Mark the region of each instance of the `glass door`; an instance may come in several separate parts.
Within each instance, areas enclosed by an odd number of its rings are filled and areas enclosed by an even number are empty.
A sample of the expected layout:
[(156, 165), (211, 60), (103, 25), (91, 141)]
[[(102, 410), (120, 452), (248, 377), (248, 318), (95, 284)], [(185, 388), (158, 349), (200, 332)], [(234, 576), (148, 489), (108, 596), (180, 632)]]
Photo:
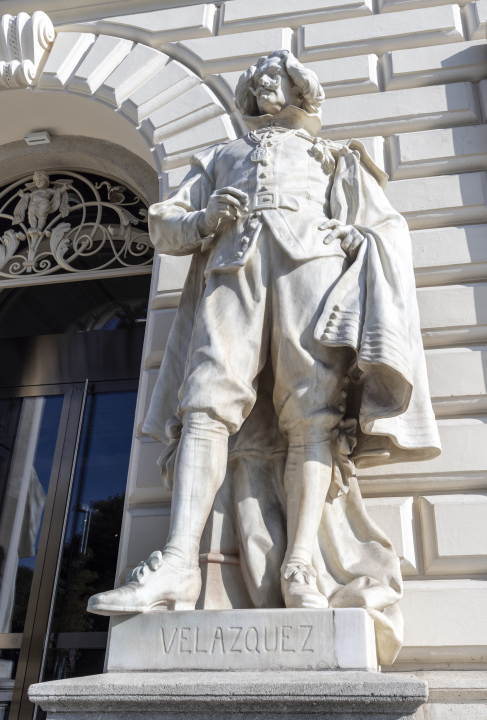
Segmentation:
[[(0, 628), (3, 649), (19, 647), (25, 624), (27, 609), (39, 544), (40, 530), (45, 509), (63, 403), (63, 396), (41, 396), (28, 398), (9, 398), (0, 400), (0, 408), (2, 431), (2, 462), (0, 466), (1, 505), (0, 522), (0, 578), (2, 586), (0, 597)], [(7, 668), (7, 659), (3, 657), (2, 670)]]
[(51, 575), (46, 552), (50, 539), (59, 534), (59, 502), (63, 493), (62, 475), (68, 461), (73, 460), (76, 442), (71, 441), (76, 435), (85, 395), (84, 386), (13, 389), (5, 390), (0, 400), (2, 415), (2, 462), (0, 472), (0, 485), (2, 489), (2, 502), (0, 514), (0, 632), (0, 675), (4, 693), (1, 713), (5, 720), (12, 708), (9, 701), (13, 691), (23, 688), (27, 659), (36, 643), (32, 633), (34, 616), (42, 613), (44, 597), (40, 594), (47, 578)]
[(89, 595), (114, 587), (120, 530), (132, 437), (150, 280), (149, 275), (36, 285), (0, 290), (0, 332), (2, 372), (0, 376), (0, 720), (39, 720), (43, 714), (28, 701), (27, 688), (42, 680), (80, 676), (103, 671), (109, 619), (85, 613)]
[[(0, 608), (5, 607), (0, 668), (4, 685), (7, 680), (14, 686), (11, 706), (4, 704), (4, 718), (30, 720), (35, 710), (25, 694), (29, 685), (39, 681), (102, 673), (108, 632), (108, 618), (87, 614), (86, 607), (89, 595), (113, 588), (114, 582), (137, 394), (137, 380), (76, 384), (60, 395), (9, 399), (13, 418), (20, 401), (22, 405), (17, 423), (17, 438), (13, 448), (22, 448), (25, 435), (30, 439), (30, 454), (24, 449), (12, 454), (6, 492), (7, 497), (16, 496), (16, 522), (11, 522), (14, 514), (4, 503), (0, 524), (0, 536), (8, 539), (9, 563), (2, 579)], [(10, 526), (17, 528), (15, 542)], [(37, 719), (44, 714), (37, 708)]]
[(90, 595), (113, 588), (117, 559), (136, 400), (136, 389), (123, 389), (97, 393), (96, 386), (88, 396), (83, 421), (80, 445), (76, 464), (65, 533), (63, 540), (52, 614), (48, 631), (49, 640), (46, 649), (41, 676), (43, 680), (59, 679), (101, 673), (103, 669), (108, 630), (109, 618), (87, 613), (86, 606)]

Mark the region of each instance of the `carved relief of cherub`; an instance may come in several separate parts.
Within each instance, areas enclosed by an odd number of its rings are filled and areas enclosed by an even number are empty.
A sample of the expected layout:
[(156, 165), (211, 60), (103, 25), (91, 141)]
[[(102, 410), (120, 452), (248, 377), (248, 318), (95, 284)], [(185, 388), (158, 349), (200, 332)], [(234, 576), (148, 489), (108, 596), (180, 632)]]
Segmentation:
[(42, 232), (45, 227), (48, 215), (59, 210), (62, 217), (66, 217), (69, 213), (68, 194), (68, 181), (54, 181), (54, 188), (49, 188), (50, 180), (48, 174), (44, 171), (36, 171), (33, 175), (33, 182), (26, 185), (26, 189), (20, 189), (18, 193), (20, 199), (14, 210), (13, 217), (13, 225), (23, 223), (27, 211), (30, 231)]

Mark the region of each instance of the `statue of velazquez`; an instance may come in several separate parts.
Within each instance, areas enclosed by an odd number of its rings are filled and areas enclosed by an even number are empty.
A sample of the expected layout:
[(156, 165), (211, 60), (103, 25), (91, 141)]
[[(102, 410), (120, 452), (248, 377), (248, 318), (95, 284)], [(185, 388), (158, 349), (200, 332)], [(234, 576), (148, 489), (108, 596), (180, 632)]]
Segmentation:
[(439, 437), (430, 401), (415, 292), (409, 232), (404, 218), (392, 209), (383, 192), (387, 179), (357, 140), (343, 145), (320, 138), (323, 91), (316, 76), (284, 49), (261, 59), (239, 78), (235, 101), (250, 131), (246, 136), (210, 148), (193, 156), (192, 169), (170, 199), (150, 207), (150, 235), (159, 253), (194, 255), (143, 430), (168, 446), (159, 461), (166, 481), (174, 488), (168, 544), (131, 572), (124, 587), (92, 597), (88, 609), (101, 614), (144, 612), (162, 606), (171, 609), (193, 609), (200, 593), (199, 544), (217, 492), (224, 481), (233, 484), (234, 516), (243, 577), (254, 606), (299, 608), (364, 607), (375, 620), (380, 663), (391, 663), (401, 646), (402, 620), (397, 604), (402, 594), (401, 566), (389, 540), (366, 513), (354, 468), (433, 458), (440, 453)]

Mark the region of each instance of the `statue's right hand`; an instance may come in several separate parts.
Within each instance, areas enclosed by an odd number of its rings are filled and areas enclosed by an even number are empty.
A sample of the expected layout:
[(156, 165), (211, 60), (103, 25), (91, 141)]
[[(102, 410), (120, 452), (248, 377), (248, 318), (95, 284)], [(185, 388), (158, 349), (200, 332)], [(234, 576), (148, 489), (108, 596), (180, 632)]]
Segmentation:
[(216, 230), (220, 223), (225, 222), (234, 221), (244, 213), (249, 199), (247, 193), (230, 186), (215, 191), (210, 197), (207, 207), (205, 211), (198, 220), (198, 229), (202, 237), (207, 237), (213, 234)]

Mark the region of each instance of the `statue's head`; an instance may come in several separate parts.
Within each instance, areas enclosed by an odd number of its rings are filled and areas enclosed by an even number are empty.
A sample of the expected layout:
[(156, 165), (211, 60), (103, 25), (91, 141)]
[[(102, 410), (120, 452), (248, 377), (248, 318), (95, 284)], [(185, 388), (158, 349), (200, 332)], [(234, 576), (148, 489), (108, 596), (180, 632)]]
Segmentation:
[(289, 50), (278, 50), (267, 56), (263, 56), (240, 77), (235, 94), (236, 106), (245, 116), (275, 115), (287, 106), (294, 106), (314, 115), (320, 115), (320, 107), (325, 97), (324, 92), (315, 73), (303, 66)]
[(35, 171), (33, 175), (33, 181), (37, 188), (41, 189), (49, 187), (50, 182), (48, 174), (44, 171), (40, 170), (41, 171)]

